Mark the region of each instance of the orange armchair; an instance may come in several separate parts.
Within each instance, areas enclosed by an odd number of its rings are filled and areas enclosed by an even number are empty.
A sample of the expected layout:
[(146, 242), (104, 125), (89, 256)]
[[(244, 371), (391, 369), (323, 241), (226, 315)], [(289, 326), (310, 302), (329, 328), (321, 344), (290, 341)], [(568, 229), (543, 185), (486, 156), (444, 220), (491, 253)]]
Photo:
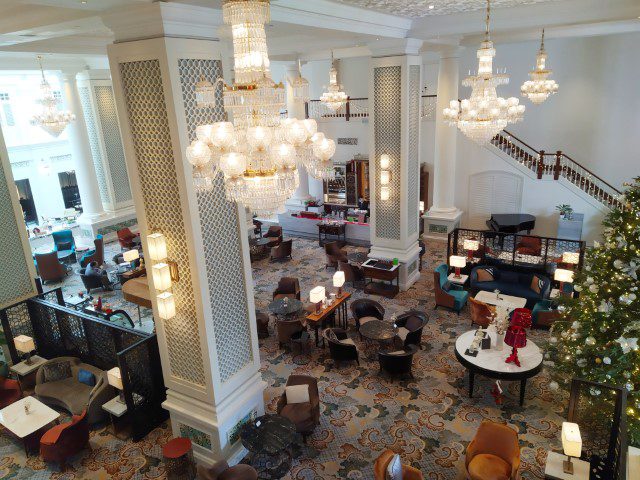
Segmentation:
[(480, 426), (473, 441), (467, 447), (465, 466), (468, 480), (495, 480), (499, 479), (510, 480), (518, 480), (520, 476), (520, 448), (517, 433), (507, 425), (485, 420)]
[(86, 409), (79, 415), (74, 415), (71, 422), (60, 424), (53, 427), (46, 432), (40, 439), (40, 454), (43, 460), (49, 462), (56, 462), (60, 465), (61, 471), (64, 471), (66, 461), (69, 457), (73, 456), (82, 451), (85, 447), (91, 449), (89, 442), (89, 428), (86, 415)]
[(469, 303), (472, 323), (472, 325), (475, 323), (483, 328), (487, 328), (491, 322), (492, 316), (495, 312), (495, 307), (469, 297), (468, 299)]
[[(395, 454), (392, 450), (387, 449), (377, 458), (374, 464), (374, 480), (384, 480), (387, 478), (386, 473), (387, 467)], [(402, 476), (403, 480), (423, 480), (424, 478), (421, 471), (408, 465), (402, 464)]]
[(0, 409), (4, 408), (10, 405), (21, 398), (22, 398), (22, 392), (19, 384), (16, 380), (0, 377)]

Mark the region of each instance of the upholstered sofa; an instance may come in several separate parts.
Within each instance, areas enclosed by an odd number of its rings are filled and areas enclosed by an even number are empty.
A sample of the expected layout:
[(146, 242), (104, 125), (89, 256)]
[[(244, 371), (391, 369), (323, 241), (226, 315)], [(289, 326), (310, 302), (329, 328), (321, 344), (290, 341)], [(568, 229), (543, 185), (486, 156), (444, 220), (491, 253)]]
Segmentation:
[[(92, 424), (101, 421), (105, 418), (106, 412), (102, 409), (102, 405), (114, 397), (116, 393), (108, 383), (106, 372), (95, 367), (81, 362), (80, 358), (72, 357), (59, 357), (48, 361), (39, 368), (36, 375), (35, 393), (38, 399), (47, 405), (61, 407), (73, 415), (80, 415), (86, 408), (88, 424)], [(53, 370), (63, 371), (64, 362), (69, 362), (70, 368), (70, 375), (64, 378), (47, 381), (47, 377), (62, 376), (50, 374)], [(80, 370), (84, 370), (94, 375), (95, 379), (95, 386), (80, 382), (78, 374)]]
[(503, 294), (524, 298), (527, 300), (526, 307), (530, 309), (539, 301), (545, 298), (548, 298), (551, 286), (551, 282), (549, 278), (543, 275), (536, 273), (511, 271), (500, 269), (496, 267), (478, 266), (471, 271), (470, 278), (470, 289), (474, 295), (480, 290), (489, 291), (499, 290)]

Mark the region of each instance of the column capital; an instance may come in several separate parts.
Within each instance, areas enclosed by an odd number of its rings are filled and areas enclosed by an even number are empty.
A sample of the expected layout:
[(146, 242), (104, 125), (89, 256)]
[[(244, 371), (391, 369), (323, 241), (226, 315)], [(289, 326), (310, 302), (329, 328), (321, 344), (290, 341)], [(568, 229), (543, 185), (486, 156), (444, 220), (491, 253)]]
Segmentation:
[(369, 49), (373, 57), (397, 56), (402, 55), (418, 55), (422, 46), (424, 41), (420, 39), (408, 38), (395, 39), (389, 38), (384, 38), (368, 44)]
[(149, 3), (130, 7), (112, 9), (101, 16), (104, 23), (114, 33), (116, 43), (128, 41), (160, 37), (164, 36), (218, 40), (218, 27), (224, 24), (221, 10), (190, 5), (162, 2)]

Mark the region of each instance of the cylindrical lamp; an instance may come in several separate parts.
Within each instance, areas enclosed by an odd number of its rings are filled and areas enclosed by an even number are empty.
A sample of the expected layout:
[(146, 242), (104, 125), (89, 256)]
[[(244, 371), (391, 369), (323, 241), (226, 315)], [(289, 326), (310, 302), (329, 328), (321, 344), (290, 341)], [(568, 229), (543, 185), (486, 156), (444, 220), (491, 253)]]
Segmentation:
[(342, 295), (342, 288), (345, 282), (345, 275), (344, 271), (338, 271), (334, 272), (333, 281), (333, 286), (337, 288), (338, 288), (337, 295), (339, 299)]
[(152, 274), (154, 286), (156, 290), (168, 290), (172, 286), (170, 268), (168, 264), (164, 263), (158, 263), (152, 266)]
[(573, 465), (571, 461), (571, 457), (579, 458), (581, 456), (582, 442), (579, 427), (576, 423), (564, 422), (562, 424), (561, 437), (564, 454), (569, 458), (563, 462), (563, 471), (568, 474), (573, 474)]
[(31, 351), (35, 350), (35, 346), (33, 338), (26, 335), (21, 335), (14, 337), (14, 345), (17, 351), (28, 354), (25, 360), (25, 364), (32, 365), (31, 355)]
[(477, 251), (479, 248), (479, 241), (474, 239), (465, 239), (463, 243), (463, 247), (468, 253), (468, 257), (467, 257), (470, 261), (473, 257), (473, 252)]
[(167, 258), (166, 240), (163, 234), (159, 233), (154, 233), (147, 236), (148, 255), (151, 260), (156, 261), (161, 261)]
[(158, 310), (160, 318), (168, 320), (174, 317), (176, 313), (174, 295), (170, 292), (164, 292), (156, 296), (157, 300)]
[(455, 278), (461, 278), (460, 269), (465, 267), (466, 265), (466, 257), (452, 255), (451, 257), (450, 255), (449, 262), (450, 266), (455, 268)]
[(554, 273), (554, 280), (559, 281), (559, 290), (562, 295), (564, 288), (564, 282), (572, 283), (573, 281), (574, 272), (572, 270), (560, 269), (556, 269)]
[(119, 391), (119, 400), (121, 403), (125, 403), (123, 392), (123, 386), (121, 372), (119, 367), (115, 367), (107, 371), (108, 383)]
[(321, 309), (322, 302), (323, 302), (326, 296), (325, 286), (318, 286), (313, 288), (310, 292), (310, 302), (316, 305), (316, 313), (320, 313)]
[(123, 261), (131, 263), (132, 268), (133, 266), (133, 262), (139, 258), (139, 253), (137, 249), (134, 249), (126, 251), (123, 254)]

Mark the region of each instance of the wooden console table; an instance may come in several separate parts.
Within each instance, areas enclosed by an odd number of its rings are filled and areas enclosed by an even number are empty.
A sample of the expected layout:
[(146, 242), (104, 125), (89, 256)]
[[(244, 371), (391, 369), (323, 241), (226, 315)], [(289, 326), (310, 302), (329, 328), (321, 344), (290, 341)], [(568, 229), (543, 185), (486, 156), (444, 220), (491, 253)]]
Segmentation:
[(370, 259), (362, 264), (362, 269), (365, 279), (369, 279), (365, 286), (364, 290), (366, 293), (378, 295), (393, 299), (399, 292), (399, 265), (393, 265), (388, 262), (375, 259)]
[[(348, 300), (351, 296), (351, 293), (343, 291), (342, 296), (338, 298), (330, 305), (323, 309), (318, 313), (313, 312), (306, 316), (307, 324), (311, 326), (314, 329), (315, 333), (316, 346), (319, 346), (319, 331), (320, 327), (324, 328), (326, 321), (332, 314), (337, 313), (339, 323), (346, 331), (347, 327), (348, 317), (347, 308)], [(323, 348), (324, 346), (324, 336), (323, 338)]]
[(323, 246), (327, 241), (332, 241), (326, 237), (331, 236), (337, 237), (338, 242), (342, 241), (342, 244), (346, 244), (346, 223), (327, 224), (320, 222), (318, 225), (318, 237), (319, 245)]

